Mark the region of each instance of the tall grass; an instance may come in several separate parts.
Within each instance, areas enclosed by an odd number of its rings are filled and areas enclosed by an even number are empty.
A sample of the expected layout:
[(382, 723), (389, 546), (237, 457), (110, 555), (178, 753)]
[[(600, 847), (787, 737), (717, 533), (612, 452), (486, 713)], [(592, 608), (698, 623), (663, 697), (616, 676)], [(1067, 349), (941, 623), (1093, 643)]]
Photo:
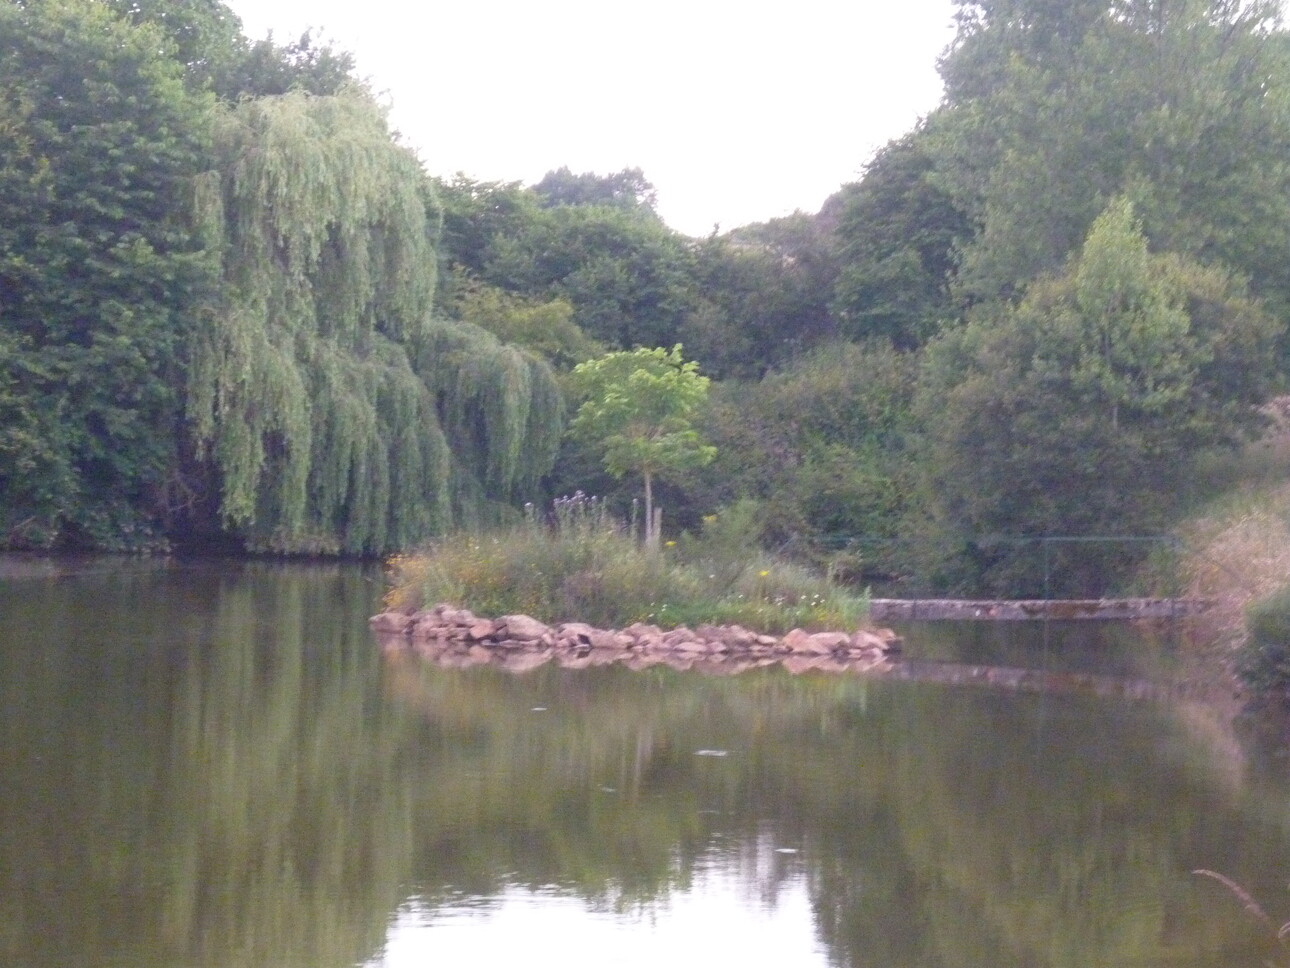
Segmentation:
[(1268, 407), (1273, 422), (1265, 436), (1234, 455), (1228, 455), (1209, 471), (1207, 484), (1214, 495), (1178, 528), (1184, 549), (1181, 568), (1186, 594), (1212, 602), (1212, 607), (1195, 625), (1207, 653), (1236, 673), (1257, 693), (1290, 686), (1290, 645), (1274, 619), (1290, 610), (1290, 489), (1286, 469), (1290, 464), (1290, 398), (1283, 398)]
[(620, 627), (639, 621), (667, 627), (705, 623), (738, 624), (770, 633), (793, 629), (855, 629), (867, 620), (868, 598), (798, 566), (767, 556), (751, 542), (739, 542), (733, 532), (742, 524), (711, 517), (704, 528), (710, 539), (688, 536), (654, 551), (640, 546), (598, 499), (579, 494), (557, 500), (548, 516), (530, 506), (521, 525), (488, 535), (459, 534), (441, 539), (419, 551), (391, 559), (387, 606), (414, 609), (446, 600), (485, 615), (524, 613), (548, 622), (581, 621), (603, 627)]

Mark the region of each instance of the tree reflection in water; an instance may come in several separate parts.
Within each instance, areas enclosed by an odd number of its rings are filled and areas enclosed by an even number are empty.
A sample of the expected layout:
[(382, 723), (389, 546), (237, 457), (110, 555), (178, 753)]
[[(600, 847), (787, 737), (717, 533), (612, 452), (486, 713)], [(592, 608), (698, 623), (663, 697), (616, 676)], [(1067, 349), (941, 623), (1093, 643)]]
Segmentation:
[(446, 916), (464, 905), (550, 897), (552, 921), (582, 911), (587, 931), (606, 923), (644, 949), (649, 936), (629, 932), (735, 883), (748, 912), (823, 947), (828, 964), (844, 966), (1258, 965), (1260, 934), (1221, 887), (1190, 876), (1196, 866), (1226, 871), (1261, 898), (1280, 898), (1290, 857), (1284, 777), (1256, 771), (1239, 781), (1192, 738), (1167, 702), (1081, 694), (1028, 693), (767, 669), (727, 678), (653, 669), (442, 669), (405, 655), (382, 657), (365, 628), (380, 588), (356, 568), (237, 565), (180, 568), (128, 567), (74, 577), (11, 580), (0, 587), (0, 960), (26, 968), (348, 966), (369, 963), (401, 968), (393, 942), (434, 944)]

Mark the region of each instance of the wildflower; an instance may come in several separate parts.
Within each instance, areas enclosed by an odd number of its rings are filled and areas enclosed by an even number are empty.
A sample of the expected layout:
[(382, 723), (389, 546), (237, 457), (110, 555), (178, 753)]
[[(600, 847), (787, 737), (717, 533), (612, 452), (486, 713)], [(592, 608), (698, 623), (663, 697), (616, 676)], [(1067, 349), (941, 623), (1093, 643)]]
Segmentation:
[(769, 575), (769, 570), (763, 570), (759, 572), (759, 577), (764, 578)]
[(669, 540), (664, 543), (665, 547), (672, 548), (670, 547), (675, 547), (676, 543), (674, 540)]

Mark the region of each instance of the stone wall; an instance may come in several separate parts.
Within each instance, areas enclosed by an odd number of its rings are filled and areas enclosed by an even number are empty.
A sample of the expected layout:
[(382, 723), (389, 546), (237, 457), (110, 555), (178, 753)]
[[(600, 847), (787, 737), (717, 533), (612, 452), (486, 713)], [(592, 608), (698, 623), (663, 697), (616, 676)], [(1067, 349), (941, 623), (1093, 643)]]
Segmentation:
[(1045, 600), (874, 599), (870, 603), (870, 617), (879, 621), (899, 622), (905, 621), (960, 620), (1000, 621), (1017, 620), (1103, 620), (1118, 621), (1142, 619), (1180, 618), (1202, 614), (1212, 603), (1196, 599), (1142, 598), (1121, 599)]

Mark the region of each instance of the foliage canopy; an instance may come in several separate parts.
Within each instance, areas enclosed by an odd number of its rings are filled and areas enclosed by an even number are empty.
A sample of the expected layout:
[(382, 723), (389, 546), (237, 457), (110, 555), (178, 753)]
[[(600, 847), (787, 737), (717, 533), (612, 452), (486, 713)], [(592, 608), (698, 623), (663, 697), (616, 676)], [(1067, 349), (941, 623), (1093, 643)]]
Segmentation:
[(123, 23), (107, 5), (74, 0), (0, 4), (0, 202), (0, 545), (45, 547), (64, 540), (118, 548), (144, 548), (156, 545), (169, 477), (177, 458), (181, 376), (193, 327), (192, 302), (208, 292), (209, 266), (189, 228), (192, 180), (205, 165), (210, 99), (185, 87), (182, 65), (164, 56), (165, 40), (156, 28)]
[[(1166, 525), (1168, 499), (1186, 484), (1187, 458), (1199, 448), (1235, 443), (1259, 425), (1254, 405), (1265, 397), (1273, 374), (1272, 346), (1277, 325), (1229, 274), (1171, 254), (1151, 255), (1129, 202), (1119, 198), (1096, 220), (1082, 249), (1061, 275), (1036, 281), (1018, 304), (984, 307), (965, 328), (946, 333), (928, 349), (918, 404), (927, 429), (926, 471), (935, 509), (951, 527), (938, 538), (946, 544), (999, 535), (1142, 533)], [(1007, 554), (1000, 551), (991, 567), (1006, 573)]]
[(605, 468), (616, 477), (635, 472), (644, 477), (647, 542), (656, 543), (659, 537), (653, 511), (653, 478), (710, 462), (715, 457), (716, 449), (705, 443), (692, 424), (709, 390), (709, 379), (698, 373), (698, 364), (683, 359), (679, 344), (670, 350), (661, 348), (614, 352), (576, 366), (572, 374), (574, 392), (581, 402), (570, 425), (570, 433), (603, 449)]
[(547, 366), (479, 330), (431, 320), (438, 211), (414, 156), (391, 140), (383, 114), (361, 90), (316, 98), (301, 92), (246, 101), (225, 109), (215, 130), (219, 176), (207, 185), (203, 225), (222, 257), (222, 302), (194, 344), (188, 411), (202, 454), (210, 453), (220, 471), (222, 513), (228, 524), (244, 530), (253, 545), (278, 550), (380, 551), (418, 541), (459, 519), (477, 517), (488, 501), (508, 501), (551, 465), (560, 417), (560, 401)]

